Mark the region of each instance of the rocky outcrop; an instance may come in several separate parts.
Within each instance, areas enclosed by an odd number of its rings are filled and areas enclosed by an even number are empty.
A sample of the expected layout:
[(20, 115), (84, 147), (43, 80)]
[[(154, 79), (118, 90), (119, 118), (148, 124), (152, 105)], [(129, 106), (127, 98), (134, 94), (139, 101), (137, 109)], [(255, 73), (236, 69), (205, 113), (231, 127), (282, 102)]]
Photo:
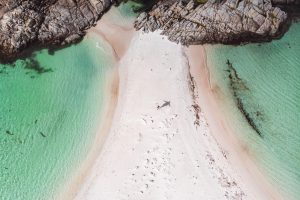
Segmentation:
[(30, 45), (34, 43), (45, 45), (64, 45), (79, 40), (84, 35), (84, 31), (94, 25), (104, 12), (107, 9), (114, 3), (114, 0), (2, 0), (0, 4), (0, 58), (5, 59), (16, 56), (21, 51)]
[[(193, 44), (214, 43), (236, 43), (254, 41), (269, 40), (277, 37), (284, 32), (282, 28), (287, 19), (287, 14), (279, 8), (273, 6), (270, 0), (225, 0), (221, 1), (215, 0), (209, 0), (205, 3), (198, 3), (194, 0), (188, 2), (182, 1), (173, 1), (163, 0), (156, 5), (148, 12), (142, 13), (138, 18), (135, 24), (135, 28), (147, 31), (154, 31), (160, 29), (162, 30), (162, 34), (167, 35), (170, 40), (187, 45)], [(275, 0), (278, 2), (281, 0)]]
[(300, 4), (300, 0), (272, 0), (273, 5), (274, 4), (289, 5), (299, 5)]
[[(280, 8), (272, 6), (272, 3), (282, 6), (287, 4), (292, 5), (300, 3), (300, 0), (271, 0), (252, 0), (160, 0), (156, 4), (157, 0), (139, 0), (147, 5), (151, 6), (156, 3), (152, 9), (146, 13), (142, 13), (135, 23), (136, 28), (151, 31), (162, 29), (164, 34), (168, 36), (170, 40), (186, 44), (217, 43), (215, 42), (228, 43), (268, 39), (276, 37), (282, 33), (282, 26), (288, 17)], [(40, 46), (59, 45), (65, 45), (81, 39), (85, 33), (85, 30), (94, 25), (97, 21), (111, 5), (122, 0), (0, 0), (0, 60), (9, 60), (20, 55), (23, 50), (34, 44)]]

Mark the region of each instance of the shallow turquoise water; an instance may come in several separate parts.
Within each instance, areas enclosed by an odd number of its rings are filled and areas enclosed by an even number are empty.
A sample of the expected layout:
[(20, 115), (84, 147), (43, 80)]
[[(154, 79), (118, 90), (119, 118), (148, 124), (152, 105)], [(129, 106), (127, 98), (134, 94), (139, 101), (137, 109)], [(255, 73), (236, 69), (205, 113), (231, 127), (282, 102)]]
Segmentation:
[[(26, 64), (30, 68), (36, 63), (22, 60), (15, 61), (14, 66), (0, 65), (0, 186), (0, 199), (18, 200), (53, 199), (58, 190), (68, 179), (74, 170), (78, 169), (79, 164), (87, 153), (95, 134), (103, 103), (103, 88), (105, 81), (105, 76), (113, 64), (113, 58), (109, 45), (91, 35), (79, 44), (58, 51), (53, 55), (49, 55), (47, 50), (36, 52), (32, 59), (37, 62), (45, 69), (52, 69), (43, 74), (31, 69), (26, 69)], [(97, 42), (101, 44), (101, 48), (96, 47)]]
[[(220, 93), (227, 98), (224, 104), (225, 107), (223, 111), (229, 113), (230, 108), (232, 120), (238, 120), (231, 123), (235, 126), (240, 137), (249, 148), (249, 152), (254, 155), (260, 166), (271, 178), (273, 183), (279, 187), (279, 191), (285, 195), (292, 196), (295, 200), (300, 194), (300, 85), (300, 23), (295, 23), (283, 38), (270, 43), (258, 44), (251, 44), (237, 47), (220, 45), (216, 46), (211, 46), (207, 47), (209, 64), (212, 72), (212, 78), (217, 86), (220, 88)], [(234, 92), (230, 84), (227, 61), (227, 59), (231, 62), (237, 73), (240, 80), (235, 87), (235, 94), (241, 101), (246, 111), (261, 134), (261, 136), (250, 126), (246, 119), (237, 108), (237, 100), (233, 96)]]
[[(103, 106), (104, 96), (104, 86), (108, 74), (115, 63), (114, 53), (110, 45), (96, 35), (90, 33), (83, 41), (78, 44), (56, 51), (54, 55), (50, 55), (46, 49), (35, 53), (31, 58), (20, 60), (11, 65), (0, 65), (0, 196), (0, 200), (32, 200), (55, 199), (58, 193), (64, 189), (68, 189), (68, 183), (80, 168), (80, 164), (84, 161), (90, 149), (97, 131)], [(140, 5), (129, 1), (128, 3), (122, 4), (110, 14), (112, 19), (121, 24), (132, 23), (137, 14), (133, 12), (132, 7)], [(37, 68), (35, 70), (29, 68)]]
[(109, 16), (110, 22), (110, 23), (119, 25), (120, 26), (126, 26), (124, 27), (132, 26), (136, 18), (139, 14), (133, 10), (136, 10), (142, 7), (142, 5), (138, 3), (131, 1), (129, 1), (125, 3), (121, 3), (118, 7), (112, 7), (108, 13), (106, 13), (107, 16)]

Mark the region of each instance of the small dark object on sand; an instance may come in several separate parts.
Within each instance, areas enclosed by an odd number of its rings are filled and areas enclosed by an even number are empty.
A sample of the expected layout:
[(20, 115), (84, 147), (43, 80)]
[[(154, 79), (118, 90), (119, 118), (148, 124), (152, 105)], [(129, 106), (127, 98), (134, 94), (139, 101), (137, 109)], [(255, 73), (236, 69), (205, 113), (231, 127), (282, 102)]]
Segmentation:
[(171, 106), (171, 105), (170, 101), (164, 101), (164, 102), (160, 107), (158, 104), (157, 109), (157, 110), (167, 106)]

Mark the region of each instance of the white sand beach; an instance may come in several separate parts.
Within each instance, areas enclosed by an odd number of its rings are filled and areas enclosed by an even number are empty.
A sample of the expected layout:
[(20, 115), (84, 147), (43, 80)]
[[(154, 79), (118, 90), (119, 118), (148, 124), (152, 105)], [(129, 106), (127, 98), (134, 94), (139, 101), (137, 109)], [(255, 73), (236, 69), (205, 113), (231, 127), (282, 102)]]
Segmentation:
[(281, 199), (254, 165), (243, 145), (238, 140), (224, 119), (225, 115), (219, 114), (214, 89), (209, 80), (209, 73), (206, 63), (206, 55), (204, 46), (194, 46), (187, 48), (169, 41), (158, 33), (145, 33), (134, 31), (132, 23), (124, 23), (115, 16), (117, 11), (113, 8), (99, 22), (96, 27), (88, 31), (96, 33), (110, 43), (115, 54), (117, 63), (107, 88), (108, 92), (107, 110), (99, 128), (99, 132), (91, 151), (71, 188), (62, 199), (92, 200), (161, 200), (168, 199), (172, 200), (229, 199)]
[[(118, 101), (111, 128), (104, 146), (93, 165), (81, 188), (76, 195), (76, 199), (81, 200), (85, 199), (90, 200), (99, 199), (103, 200), (136, 199), (154, 200), (167, 199), (275, 199), (268, 187), (261, 183), (256, 184), (258, 180), (251, 174), (253, 170), (247, 170), (248, 165), (243, 165), (242, 161), (237, 162), (236, 159), (228, 159), (231, 155), (231, 151), (238, 150), (235, 143), (232, 148), (225, 149), (221, 146), (226, 142), (219, 143), (214, 137), (203, 113), (198, 98), (201, 94), (198, 90), (197, 81), (193, 82), (191, 78), (189, 62), (186, 55), (185, 48), (169, 41), (158, 33), (149, 33), (135, 32), (127, 51), (121, 59), (118, 66), (119, 76), (119, 88)], [(204, 50), (201, 55), (200, 59), (206, 59)], [(227, 142), (234, 141), (224, 137)]]

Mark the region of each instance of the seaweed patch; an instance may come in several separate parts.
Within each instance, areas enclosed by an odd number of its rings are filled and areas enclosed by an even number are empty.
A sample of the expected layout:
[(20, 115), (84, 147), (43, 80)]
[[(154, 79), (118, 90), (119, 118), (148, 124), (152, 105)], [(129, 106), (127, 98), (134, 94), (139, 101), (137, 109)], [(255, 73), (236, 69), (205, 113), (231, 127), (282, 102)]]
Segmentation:
[(5, 133), (8, 135), (15, 135), (10, 131), (8, 130), (7, 129)]
[(245, 118), (248, 123), (257, 134), (261, 137), (263, 137), (262, 133), (261, 132), (258, 127), (254, 121), (250, 116), (250, 115), (246, 110), (244, 107), (244, 103), (243, 105), (241, 98), (237, 97), (236, 96), (236, 100), (238, 108), (241, 112)]
[(33, 70), (37, 72), (39, 74), (50, 72), (54, 71), (50, 68), (46, 68), (42, 67), (38, 61), (32, 58), (28, 58), (23, 61), (24, 65), (24, 68), (27, 69)]
[(40, 135), (44, 138), (48, 137), (42, 132), (39, 132)]
[[(257, 134), (261, 137), (263, 137), (263, 135), (261, 131), (258, 127), (254, 120), (250, 115), (249, 112), (246, 111), (245, 106), (242, 100), (239, 96), (238, 91), (248, 91), (249, 89), (245, 83), (238, 75), (236, 70), (233, 66), (231, 62), (227, 59), (226, 63), (228, 67), (228, 70), (225, 70), (230, 74), (228, 75), (230, 82), (230, 87), (232, 91), (233, 95), (235, 99), (236, 104), (238, 108), (243, 115), (245, 119), (247, 122)], [(262, 112), (258, 111), (256, 111), (255, 114), (257, 117), (261, 117), (262, 116)]]
[(227, 59), (226, 63), (228, 67), (227, 73), (228, 71), (229, 73), (230, 84), (231, 88), (235, 91), (240, 90), (249, 90), (249, 89), (246, 85), (244, 81), (239, 77), (236, 70), (233, 66), (231, 62)]
[(6, 66), (0, 66), (0, 74), (8, 75), (7, 68)]

